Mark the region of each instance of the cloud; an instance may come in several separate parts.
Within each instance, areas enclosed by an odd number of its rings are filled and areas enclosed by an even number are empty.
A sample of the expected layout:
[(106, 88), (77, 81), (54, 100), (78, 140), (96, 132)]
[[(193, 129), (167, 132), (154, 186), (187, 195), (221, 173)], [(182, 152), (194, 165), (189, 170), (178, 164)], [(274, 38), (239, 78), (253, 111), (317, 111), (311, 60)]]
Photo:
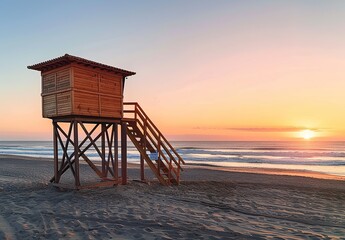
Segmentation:
[(306, 130), (306, 129), (311, 130), (316, 132), (320, 132), (324, 130), (325, 129), (316, 128), (296, 127), (237, 127), (231, 128), (233, 127), (217, 128), (206, 128), (198, 127), (194, 129), (213, 129), (235, 131), (255, 132), (296, 132)]
[(320, 131), (320, 129), (313, 128), (297, 127), (242, 127), (238, 128), (224, 128), (227, 130), (239, 131), (256, 132), (296, 132), (308, 129), (314, 131)]

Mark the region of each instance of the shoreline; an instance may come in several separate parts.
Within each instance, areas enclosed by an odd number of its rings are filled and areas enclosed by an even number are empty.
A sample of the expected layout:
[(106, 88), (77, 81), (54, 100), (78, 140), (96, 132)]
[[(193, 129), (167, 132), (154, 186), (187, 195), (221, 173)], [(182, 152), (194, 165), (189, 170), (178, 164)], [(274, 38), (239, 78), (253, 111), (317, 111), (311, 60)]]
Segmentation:
[[(313, 171), (305, 170), (296, 170), (276, 168), (249, 167), (230, 167), (213, 165), (205, 163), (195, 164), (197, 163), (188, 163), (187, 161), (186, 165), (182, 166), (185, 169), (191, 169), (196, 168), (201, 169), (222, 171), (229, 172), (245, 173), (258, 174), (277, 175), (282, 176), (290, 176), (311, 178), (329, 180), (345, 181), (345, 176), (334, 175), (330, 174)], [(13, 155), (0, 154), (0, 158), (15, 159), (19, 159), (33, 161), (47, 161), (52, 162), (53, 160), (52, 158), (34, 157), (29, 156)], [(128, 162), (128, 168), (139, 168), (139, 163)], [(79, 162), (84, 165), (88, 165), (83, 161)], [(97, 166), (100, 166), (99, 163), (96, 163)], [(145, 164), (146, 168), (149, 167)]]
[[(313, 189), (335, 189), (345, 191), (345, 181), (332, 175), (311, 173), (307, 171), (283, 171), (279, 168), (276, 172), (272, 169), (238, 168), (221, 167), (215, 166), (191, 165), (183, 165), (184, 169), (181, 173), (181, 184), (190, 183), (213, 183), (211, 182), (222, 183), (257, 184), (262, 185), (310, 188)], [(25, 157), (10, 155), (0, 155), (0, 163), (5, 162), (10, 166), (17, 165), (11, 160), (15, 159), (18, 164), (26, 167), (24, 168), (33, 168), (29, 173), (34, 173), (36, 167), (39, 162), (38, 168), (45, 168), (39, 182), (46, 185), (53, 175), (53, 160), (49, 158), (39, 158)], [(84, 176), (84, 183), (98, 182), (99, 178), (88, 166), (85, 162), (81, 161), (81, 166), (84, 172), (80, 177)], [(140, 165), (135, 163), (128, 163), (128, 181), (133, 182), (140, 181)], [(145, 166), (145, 176), (149, 184), (159, 185), (148, 166)], [(72, 175), (67, 171), (67, 175), (63, 177), (69, 181), (67, 184), (71, 184)], [(0, 170), (0, 184), (1, 182), (1, 168)], [(31, 162), (37, 163), (34, 166)], [(23, 174), (20, 170), (19, 174)]]
[(272, 168), (249, 167), (230, 167), (216, 166), (208, 164), (188, 164), (185, 166), (194, 166), (200, 168), (205, 168), (211, 170), (213, 169), (216, 170), (245, 173), (262, 174), (273, 175), (290, 176), (303, 177), (314, 178), (318, 179), (333, 180), (345, 181), (345, 176), (341, 176), (318, 172), (306, 170), (292, 170), (288, 169)]

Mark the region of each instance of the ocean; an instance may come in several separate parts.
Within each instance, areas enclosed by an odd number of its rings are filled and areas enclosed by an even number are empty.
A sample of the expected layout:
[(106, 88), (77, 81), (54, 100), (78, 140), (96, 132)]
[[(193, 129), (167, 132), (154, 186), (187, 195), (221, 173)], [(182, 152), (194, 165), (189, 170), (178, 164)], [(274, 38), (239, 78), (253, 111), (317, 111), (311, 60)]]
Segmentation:
[[(208, 164), (216, 166), (242, 167), (265, 168), (297, 170), (306, 170), (336, 175), (341, 176), (345, 176), (345, 142), (297, 141), (205, 141), (173, 141), (172, 144), (180, 155), (187, 163), (194, 164)], [(36, 157), (53, 158), (53, 149), (51, 141), (0, 141), (0, 154)], [(139, 162), (139, 155), (133, 144), (128, 143), (128, 162)], [(99, 159), (96, 151), (88, 151), (88, 156), (95, 161)]]

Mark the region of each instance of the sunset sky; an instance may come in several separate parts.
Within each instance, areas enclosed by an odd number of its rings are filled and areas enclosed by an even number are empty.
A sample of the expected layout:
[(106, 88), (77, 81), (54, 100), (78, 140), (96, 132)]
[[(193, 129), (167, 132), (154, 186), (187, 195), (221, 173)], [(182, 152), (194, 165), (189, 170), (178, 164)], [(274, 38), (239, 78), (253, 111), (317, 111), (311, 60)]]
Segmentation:
[(315, 140), (345, 140), (345, 1), (292, 0), (288, 1), (140, 1), (6, 1), (0, 1), (0, 140), (50, 140), (52, 130), (51, 121), (41, 117), (40, 74), (36, 71), (28, 70), (26, 66), (60, 56), (67, 53), (133, 71), (138, 73), (126, 80), (125, 101), (137, 101), (166, 136), (172, 140), (302, 140), (301, 131), (309, 129), (315, 136)]

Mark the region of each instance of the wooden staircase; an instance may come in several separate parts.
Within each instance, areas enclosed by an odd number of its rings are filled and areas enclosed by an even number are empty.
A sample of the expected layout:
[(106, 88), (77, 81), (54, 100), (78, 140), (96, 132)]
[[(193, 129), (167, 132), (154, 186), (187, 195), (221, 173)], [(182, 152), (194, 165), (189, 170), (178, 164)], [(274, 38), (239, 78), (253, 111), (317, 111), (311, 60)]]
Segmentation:
[(180, 180), (180, 172), (183, 171), (181, 165), (186, 163), (184, 161), (145, 113), (138, 103), (134, 102), (123, 103), (125, 108), (124, 113), (126, 118), (122, 118), (126, 124), (128, 137), (130, 138), (134, 145), (140, 153), (141, 157), (145, 161), (161, 184), (165, 185), (169, 185), (173, 184), (178, 185)]

